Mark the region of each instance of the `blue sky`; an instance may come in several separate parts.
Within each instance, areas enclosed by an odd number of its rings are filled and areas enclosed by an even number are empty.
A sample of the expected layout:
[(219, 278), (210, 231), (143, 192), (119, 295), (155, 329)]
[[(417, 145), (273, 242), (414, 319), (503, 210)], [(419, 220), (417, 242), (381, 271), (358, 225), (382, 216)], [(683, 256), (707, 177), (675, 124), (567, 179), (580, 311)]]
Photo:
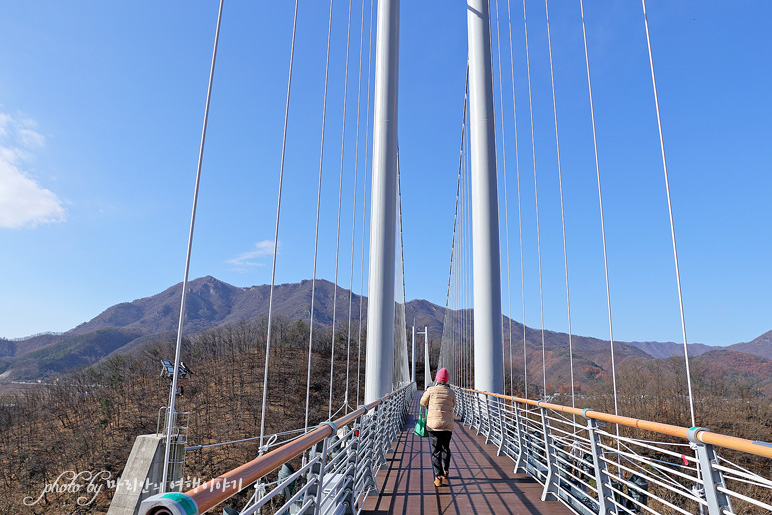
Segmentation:
[[(112, 305), (155, 294), (182, 279), (196, 164), (217, 9), (217, 2), (38, 2), (8, 3), (0, 22), (0, 336), (11, 337), (70, 329)], [(648, 9), (679, 247), (689, 341), (721, 345), (747, 341), (772, 328), (771, 222), (772, 104), (770, 97), (772, 50), (767, 24), (772, 4), (763, 0), (738, 3), (649, 1)], [(664, 186), (641, 5), (609, 1), (587, 1), (585, 8), (603, 190), (615, 339), (680, 341), (680, 326)], [(190, 278), (211, 275), (238, 286), (269, 283), (293, 3), (226, 2), (213, 94)], [(403, 2), (401, 18), (400, 91), (400, 141), (407, 296), (444, 305), (456, 183), (466, 52), (466, 22), (463, 2)], [(577, 334), (609, 338), (597, 195), (579, 2), (551, 2), (550, 15), (567, 230), (573, 330)], [(276, 282), (294, 282), (311, 277), (316, 194), (320, 141), (328, 3), (303, 1), (300, 7)], [(566, 331), (565, 284), (544, 2), (527, 0), (527, 12), (543, 263), (545, 322), (547, 329)], [(335, 1), (325, 146), (318, 277), (334, 279), (338, 179), (340, 166), (348, 3)], [(533, 184), (522, 3), (511, 0), (524, 239), (526, 324), (540, 326)], [(354, 1), (352, 11), (339, 270), (339, 284), (349, 288), (361, 4)], [(500, 120), (498, 76), (494, 79), (498, 123), (506, 132), (513, 318), (521, 318), (514, 141), (506, 0), (499, 0), (504, 120)], [(366, 109), (361, 101), (354, 285), (359, 290)], [(362, 92), (365, 98), (370, 1), (366, 0)], [(499, 155), (499, 179), (503, 193), (503, 155)], [(505, 285), (503, 311), (509, 311)]]

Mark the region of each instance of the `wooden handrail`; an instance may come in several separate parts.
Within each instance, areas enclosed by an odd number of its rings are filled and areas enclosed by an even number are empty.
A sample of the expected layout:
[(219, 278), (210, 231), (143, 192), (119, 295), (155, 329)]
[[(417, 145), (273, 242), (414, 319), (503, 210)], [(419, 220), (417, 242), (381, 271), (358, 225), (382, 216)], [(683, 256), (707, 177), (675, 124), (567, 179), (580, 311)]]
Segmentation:
[[(638, 428), (673, 437), (688, 439), (689, 428), (628, 417), (609, 414), (589, 409), (581, 409), (545, 402), (470, 389), (455, 387), (460, 390), (472, 393), (485, 395), (528, 405), (546, 408), (565, 413), (582, 416), (610, 423), (615, 423), (629, 427)], [(772, 459), (772, 444), (764, 442), (756, 442), (746, 439), (711, 432), (706, 429), (697, 429), (695, 438), (704, 443)]]

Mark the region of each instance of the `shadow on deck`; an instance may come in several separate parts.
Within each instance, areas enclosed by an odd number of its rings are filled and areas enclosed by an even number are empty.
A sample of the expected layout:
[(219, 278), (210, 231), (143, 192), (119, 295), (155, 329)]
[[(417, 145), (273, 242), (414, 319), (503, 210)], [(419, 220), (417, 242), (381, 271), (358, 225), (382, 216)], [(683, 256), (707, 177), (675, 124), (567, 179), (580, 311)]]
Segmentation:
[(526, 474), (513, 474), (514, 462), (506, 456), (496, 456), (497, 447), (484, 443), (484, 438), (476, 436), (474, 431), (464, 426), (456, 419), (454, 435), (451, 441), (451, 466), (449, 480), (442, 487), (434, 487), (429, 438), (419, 438), (412, 434), (418, 412), (418, 402), (423, 392), (418, 391), (414, 400), (406, 426), (395, 445), (395, 452), (387, 456), (389, 468), (379, 472), (376, 478), (380, 495), (367, 498), (361, 513), (374, 514), (424, 514), (465, 515), (486, 513), (528, 515), (560, 515), (573, 513), (558, 501), (544, 502), (540, 500), (542, 486)]

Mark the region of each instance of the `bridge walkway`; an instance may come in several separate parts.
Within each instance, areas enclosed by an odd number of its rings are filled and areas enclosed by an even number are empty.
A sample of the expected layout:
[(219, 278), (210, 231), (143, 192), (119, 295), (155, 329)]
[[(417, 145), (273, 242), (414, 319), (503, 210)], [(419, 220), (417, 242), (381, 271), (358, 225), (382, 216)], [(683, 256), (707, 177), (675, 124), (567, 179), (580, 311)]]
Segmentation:
[(467, 515), (472, 514), (569, 515), (573, 512), (557, 501), (541, 502), (542, 486), (526, 474), (513, 474), (514, 462), (506, 456), (496, 456), (497, 447), (485, 443), (484, 438), (476, 435), (475, 431), (463, 426), (457, 418), (451, 445), (451, 467), (449, 480), (442, 487), (434, 487), (429, 438), (420, 438), (411, 434), (418, 416), (419, 401), (423, 391), (418, 391), (412, 404), (408, 421), (397, 442), (393, 453), (387, 456), (390, 468), (379, 471), (376, 478), (380, 494), (366, 499), (361, 513), (378, 515), (383, 514), (418, 514)]

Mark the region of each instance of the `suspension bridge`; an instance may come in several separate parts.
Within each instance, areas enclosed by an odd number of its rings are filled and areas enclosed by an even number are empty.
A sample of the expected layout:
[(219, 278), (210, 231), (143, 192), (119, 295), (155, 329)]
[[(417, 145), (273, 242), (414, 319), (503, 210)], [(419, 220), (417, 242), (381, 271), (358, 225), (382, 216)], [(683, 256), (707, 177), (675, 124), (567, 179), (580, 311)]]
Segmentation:
[[(576, 394), (571, 333), (571, 307), (558, 121), (548, 3), (544, 2), (549, 54), (562, 228), (570, 364), (570, 405), (553, 404), (548, 396), (544, 319), (542, 314), (540, 371), (533, 372), (523, 332), (523, 370), (514, 369), (517, 335), (512, 334), (511, 315), (503, 317), (502, 299), (511, 299), (509, 193), (506, 189), (506, 154), (496, 155), (497, 130), (503, 142), (508, 127), (504, 113), (501, 40), (508, 40), (514, 98), (514, 67), (512, 63), (512, 10), (509, 0), (500, 16), (498, 0), (467, 0), (468, 62), (460, 126), (455, 215), (453, 219), (445, 319), (438, 362), (432, 363), (425, 329), (423, 389), (431, 385), (431, 369), (448, 368), (457, 401), (450, 484), (434, 488), (427, 443), (410, 432), (417, 413), (416, 346), (408, 347), (403, 257), (398, 127), (399, 0), (381, 0), (370, 6), (369, 44), (375, 43), (373, 96), (362, 94), (362, 52), (366, 1), (362, 1), (357, 102), (367, 104), (365, 120), (356, 113), (356, 133), (372, 124), (372, 141), (354, 151), (371, 155), (367, 321), (359, 320), (359, 334), (352, 338), (351, 299), (333, 299), (332, 327), (348, 324), (346, 390), (342, 407), (332, 405), (336, 345), (331, 345), (330, 393), (326, 421), (311, 421), (307, 389), (304, 426), (291, 433), (265, 435), (269, 399), (268, 366), (288, 119), (290, 111), (298, 6), (296, 2), (289, 66), (273, 251), (273, 262), (264, 376), (259, 456), (198, 485), (184, 484), (187, 415), (176, 406), (187, 286), (206, 133), (223, 8), (220, 2), (197, 170), (175, 359), (169, 366), (171, 381), (168, 405), (161, 408), (155, 444), (143, 452), (136, 444), (123, 478), (133, 472), (141, 485), (151, 474), (160, 479), (158, 494), (131, 497), (120, 485), (109, 513), (140, 513), (144, 515), (189, 515), (217, 510), (247, 515), (267, 510), (290, 514), (437, 513), (711, 514), (772, 513), (772, 479), (746, 465), (751, 460), (762, 460), (762, 469), (769, 472), (772, 444), (716, 433), (698, 426), (693, 401), (676, 241), (662, 126), (659, 135), (682, 328), (690, 428), (627, 416), (619, 410), (602, 190), (590, 61), (582, 0), (580, 4), (589, 112), (592, 128), (609, 329), (613, 413), (583, 407)], [(313, 260), (314, 285), (316, 278), (331, 28), (328, 24), (327, 54)], [(526, 8), (523, 1), (531, 145), (538, 245), (540, 251), (539, 210)], [(341, 206), (346, 113), (344, 101), (336, 246), (336, 285), (341, 241)], [(661, 119), (645, 0), (642, 11), (657, 121)], [(315, 288), (311, 288), (307, 381), (310, 386), (313, 356)], [(366, 346), (363, 389), (349, 392), (349, 373), (358, 379), (363, 339)], [(517, 209), (520, 238), (521, 285), (523, 281), (521, 193), (518, 167)], [(349, 2), (345, 87), (348, 92), (348, 62), (352, 6)], [(348, 321), (338, 320), (338, 302), (349, 302)], [(354, 282), (354, 225), (352, 232), (350, 284)], [(365, 234), (366, 197), (361, 204), (362, 240)], [(507, 241), (500, 243), (501, 211)], [(352, 345), (357, 349), (356, 365), (349, 360)], [(541, 253), (537, 280), (542, 291)], [(359, 217), (355, 198), (352, 219)], [(506, 191), (498, 191), (500, 174)], [(494, 70), (498, 70), (498, 100)]]

